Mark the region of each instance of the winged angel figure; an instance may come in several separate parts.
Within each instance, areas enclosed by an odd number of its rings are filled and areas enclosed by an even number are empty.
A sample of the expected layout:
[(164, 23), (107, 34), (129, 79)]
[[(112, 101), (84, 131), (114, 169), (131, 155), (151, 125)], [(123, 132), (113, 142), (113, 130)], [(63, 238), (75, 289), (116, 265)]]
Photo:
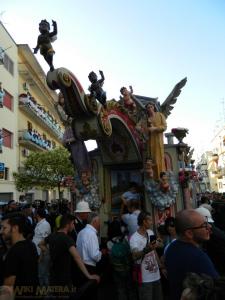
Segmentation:
[(166, 118), (170, 115), (176, 101), (181, 92), (181, 90), (187, 82), (187, 78), (185, 78), (176, 84), (172, 91), (161, 106), (157, 98), (151, 98), (135, 95), (132, 96), (137, 105), (141, 109), (138, 109), (139, 113), (138, 121), (136, 127), (136, 128), (142, 135), (144, 139), (147, 143), (147, 153), (149, 158), (151, 158), (155, 165), (154, 169), (154, 179), (159, 179), (161, 172), (165, 171), (164, 154), (163, 132), (165, 131), (167, 127)]
[(159, 209), (162, 210), (169, 206), (175, 202), (178, 189), (176, 181), (172, 173), (170, 172), (165, 172), (164, 153), (163, 133), (167, 127), (166, 118), (171, 114), (171, 110), (173, 109), (181, 90), (187, 82), (187, 78), (185, 78), (176, 84), (172, 91), (162, 105), (157, 101), (157, 98), (149, 98), (136, 95), (133, 97), (134, 99), (141, 109), (141, 115), (139, 121), (136, 126), (137, 130), (143, 134), (143, 136), (147, 143), (148, 155), (148, 159), (146, 165), (145, 188), (148, 199)]

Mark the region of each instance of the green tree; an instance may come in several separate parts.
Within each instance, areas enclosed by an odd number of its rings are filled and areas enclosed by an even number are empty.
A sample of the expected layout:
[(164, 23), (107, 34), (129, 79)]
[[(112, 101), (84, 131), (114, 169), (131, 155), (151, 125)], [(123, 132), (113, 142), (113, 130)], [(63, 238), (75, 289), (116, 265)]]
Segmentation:
[(18, 173), (13, 173), (15, 180), (16, 187), (18, 191), (25, 191), (30, 189), (34, 187), (37, 188), (49, 189), (58, 188), (59, 195), (61, 195), (61, 184), (63, 180), (66, 176), (74, 175), (74, 170), (71, 162), (69, 159), (69, 153), (64, 147), (60, 147), (53, 150), (44, 152), (35, 152), (30, 154), (28, 158), (24, 161), (24, 165)]

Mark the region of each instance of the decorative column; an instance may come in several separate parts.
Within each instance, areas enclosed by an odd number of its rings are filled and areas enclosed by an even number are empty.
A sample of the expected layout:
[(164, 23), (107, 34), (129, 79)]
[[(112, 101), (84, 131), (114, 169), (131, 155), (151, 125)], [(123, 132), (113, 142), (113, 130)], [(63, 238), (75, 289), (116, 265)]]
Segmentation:
[(185, 164), (186, 157), (190, 149), (187, 144), (183, 143), (183, 139), (188, 133), (188, 129), (186, 128), (176, 128), (172, 129), (172, 132), (177, 139), (178, 141), (177, 149), (178, 153), (178, 156), (180, 164), (180, 170), (178, 175), (179, 177), (179, 181), (182, 189), (184, 208), (187, 209), (192, 208), (191, 197), (189, 185), (190, 179), (190, 173), (186, 168), (186, 162)]
[(171, 144), (169, 145), (174, 144), (174, 140), (173, 137), (174, 139), (174, 134), (171, 132), (167, 133), (166, 132), (165, 136), (167, 139), (167, 144)]

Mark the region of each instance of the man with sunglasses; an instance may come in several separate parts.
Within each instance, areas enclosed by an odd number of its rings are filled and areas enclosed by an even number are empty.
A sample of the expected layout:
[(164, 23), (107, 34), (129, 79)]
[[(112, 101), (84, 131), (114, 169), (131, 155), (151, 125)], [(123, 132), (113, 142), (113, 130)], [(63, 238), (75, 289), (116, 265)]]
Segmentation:
[(189, 273), (205, 274), (213, 278), (217, 278), (218, 274), (213, 264), (208, 256), (200, 248), (202, 243), (210, 239), (211, 226), (208, 222), (206, 218), (201, 215), (196, 211), (192, 209), (186, 209), (188, 210), (183, 210), (177, 213), (175, 220), (175, 226), (177, 234), (177, 240), (172, 243), (168, 248), (165, 255), (165, 263), (168, 274), (170, 289), (170, 299), (176, 300), (180, 299), (182, 291), (182, 284), (185, 277)]
[(221, 276), (225, 276), (225, 232), (219, 228), (214, 224), (214, 221), (210, 212), (206, 207), (201, 206), (195, 210), (203, 216), (208, 218), (208, 222), (211, 226), (211, 231), (210, 240), (203, 243), (203, 248), (210, 258), (215, 266), (218, 272)]

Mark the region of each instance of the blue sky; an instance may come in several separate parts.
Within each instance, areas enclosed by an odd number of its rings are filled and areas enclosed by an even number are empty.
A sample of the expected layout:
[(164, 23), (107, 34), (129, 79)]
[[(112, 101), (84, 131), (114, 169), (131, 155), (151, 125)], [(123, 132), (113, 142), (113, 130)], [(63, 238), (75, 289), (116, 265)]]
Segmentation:
[[(168, 119), (168, 131), (175, 127), (184, 127), (189, 128), (189, 136), (184, 140), (196, 149), (195, 157), (208, 148), (216, 125), (221, 124), (224, 119), (222, 100), (225, 96), (225, 37), (224, 33), (225, 23), (225, 0), (135, 0), (104, 0), (66, 0), (44, 1), (40, 0), (35, 2), (11, 0), (1, 3), (1, 20), (17, 43), (27, 43), (31, 48), (35, 47), (38, 34), (38, 25), (41, 19), (56, 20), (58, 24), (58, 38), (53, 45), (56, 52), (54, 59), (55, 67), (65, 67), (70, 69), (79, 79), (85, 90), (89, 87), (88, 75), (90, 71), (104, 70), (105, 78), (104, 88), (107, 92), (107, 99), (119, 99), (119, 87), (132, 85), (136, 94), (159, 98), (161, 104), (178, 81), (187, 76), (188, 81), (182, 92), (172, 113)], [(49, 70), (43, 58), (38, 53), (37, 57), (45, 71)]]

